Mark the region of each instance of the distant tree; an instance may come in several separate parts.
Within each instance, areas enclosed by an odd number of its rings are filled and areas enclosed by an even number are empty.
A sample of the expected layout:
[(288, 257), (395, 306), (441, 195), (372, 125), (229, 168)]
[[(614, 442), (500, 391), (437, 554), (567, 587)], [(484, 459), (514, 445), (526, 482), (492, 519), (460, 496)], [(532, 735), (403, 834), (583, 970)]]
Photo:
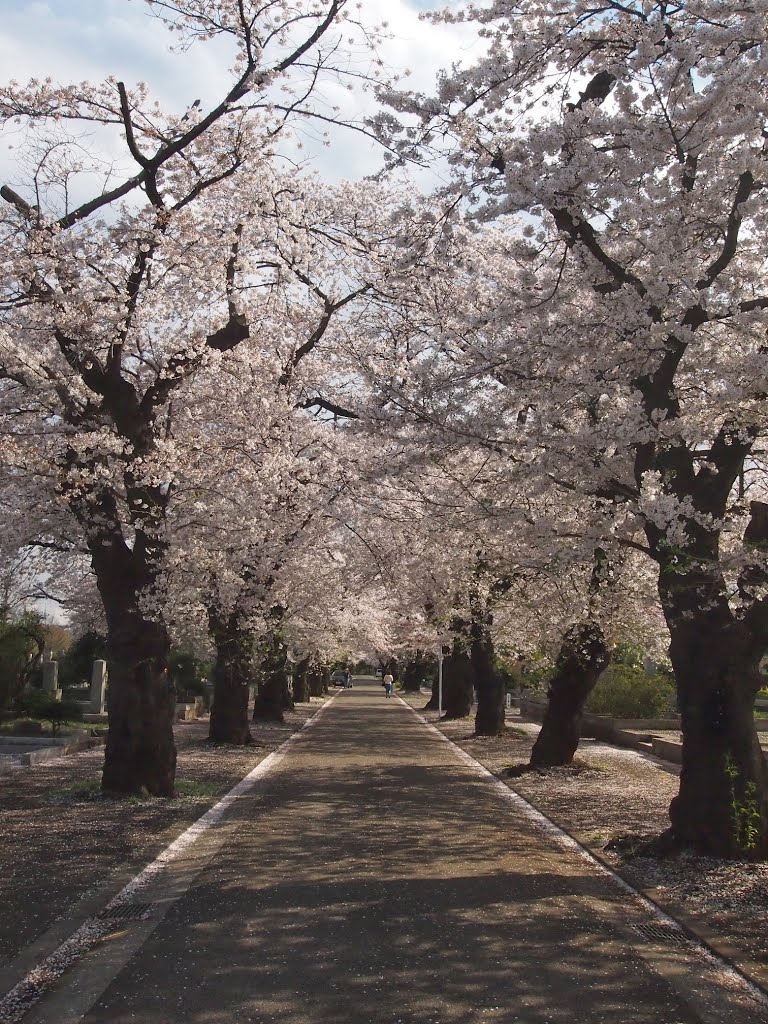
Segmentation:
[(39, 615), (34, 612), (25, 612), (15, 619), (8, 621), (0, 622), (0, 708), (6, 707), (24, 688), (32, 680), (45, 648), (45, 628)]
[(59, 665), (58, 681), (62, 687), (74, 687), (90, 683), (94, 660), (106, 658), (106, 638), (93, 631), (88, 631), (75, 639), (67, 651), (58, 659)]

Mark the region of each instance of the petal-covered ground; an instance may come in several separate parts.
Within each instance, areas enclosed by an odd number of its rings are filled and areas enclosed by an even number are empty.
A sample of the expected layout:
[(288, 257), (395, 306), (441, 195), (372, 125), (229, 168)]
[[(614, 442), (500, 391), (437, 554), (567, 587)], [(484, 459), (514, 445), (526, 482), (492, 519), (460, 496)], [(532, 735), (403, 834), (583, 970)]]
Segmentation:
[(0, 907), (0, 968), (68, 910), (103, 886), (115, 872), (134, 864), (136, 872), (319, 709), (324, 701), (316, 698), (286, 715), (285, 725), (250, 724), (254, 743), (247, 747), (207, 744), (208, 722), (181, 723), (176, 727), (178, 799), (133, 799), (116, 801), (102, 798), (99, 787), (104, 754), (103, 747), (62, 758), (31, 769), (25, 767), (0, 776)]
[[(679, 767), (633, 750), (618, 748), (592, 740), (581, 740), (575, 769), (555, 769), (545, 773), (527, 772), (513, 778), (505, 774), (507, 768), (527, 763), (540, 726), (511, 719), (505, 737), (479, 738), (473, 735), (473, 718), (439, 723), (437, 712), (427, 711), (424, 717), (507, 784), (631, 883), (675, 915), (685, 914), (704, 936), (722, 939), (722, 947), (755, 976), (768, 983), (768, 956), (765, 939), (768, 922), (768, 863), (728, 862), (686, 853), (664, 858), (632, 857), (604, 849), (616, 838), (659, 835), (668, 825), (668, 806), (678, 790)], [(424, 707), (426, 696), (408, 697), (410, 705), (418, 710)]]
[[(103, 752), (98, 749), (0, 777), (0, 812), (4, 826), (0, 834), (0, 903), (4, 910), (0, 924), (0, 967), (60, 918), (65, 917), (84, 900), (126, 871), (137, 870), (314, 713), (322, 703), (318, 700), (289, 714), (285, 726), (253, 726), (253, 747), (208, 747), (206, 722), (178, 726), (180, 798), (174, 801), (156, 800), (111, 801), (99, 797), (99, 782)], [(768, 973), (764, 941), (768, 911), (768, 864), (730, 863), (686, 854), (664, 859), (626, 858), (604, 849), (616, 837), (655, 835), (666, 828), (668, 804), (678, 789), (677, 768), (649, 756), (585, 740), (579, 749), (577, 769), (504, 777), (505, 769), (526, 762), (539, 727), (528, 723), (512, 724), (503, 738), (479, 739), (472, 736), (472, 719), (439, 724), (444, 733), (632, 883), (675, 913), (680, 910), (732, 948), (737, 962)], [(409, 702), (419, 710), (427, 698), (418, 695)], [(426, 718), (434, 723), (438, 715), (427, 711)]]

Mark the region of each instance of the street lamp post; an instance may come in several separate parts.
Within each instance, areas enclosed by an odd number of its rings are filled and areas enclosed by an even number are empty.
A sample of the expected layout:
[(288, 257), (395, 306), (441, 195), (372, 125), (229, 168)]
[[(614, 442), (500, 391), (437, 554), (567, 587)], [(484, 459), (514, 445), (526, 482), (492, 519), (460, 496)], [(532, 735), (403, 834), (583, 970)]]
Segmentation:
[(438, 661), (438, 707), (439, 715), (442, 716), (443, 676), (443, 647), (441, 642), (437, 655)]

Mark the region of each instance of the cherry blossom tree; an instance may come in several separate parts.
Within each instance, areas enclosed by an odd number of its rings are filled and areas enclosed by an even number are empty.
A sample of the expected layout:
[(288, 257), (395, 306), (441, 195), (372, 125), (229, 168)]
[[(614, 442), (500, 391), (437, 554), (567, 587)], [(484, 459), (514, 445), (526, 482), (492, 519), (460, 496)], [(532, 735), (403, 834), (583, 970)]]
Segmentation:
[[(659, 569), (659, 595), (669, 630), (684, 735), (680, 792), (671, 805), (668, 841), (727, 856), (765, 857), (768, 852), (768, 786), (751, 710), (768, 637), (764, 504), (744, 509), (738, 484), (764, 434), (766, 296), (762, 287), (766, 224), (763, 199), (765, 154), (764, 10), (704, 2), (673, 7), (658, 2), (596, 5), (497, 2), (441, 16), (476, 21), (488, 42), (487, 56), (473, 67), (445, 74), (436, 97), (389, 97), (404, 113), (414, 115), (432, 139), (449, 138), (457, 188), (474, 214), (518, 229), (517, 252), (527, 234), (530, 294), (527, 352), (549, 356), (549, 402), (542, 387), (519, 389), (520, 408), (534, 408), (562, 454), (570, 447), (571, 469), (560, 477), (563, 484), (612, 504), (627, 541), (642, 544)], [(496, 356), (514, 362), (518, 351), (512, 347)], [(595, 400), (603, 411), (597, 422), (589, 413)]]
[[(56, 493), (78, 523), (90, 554), (107, 621), (111, 667), (110, 724), (103, 778), (105, 790), (172, 795), (174, 786), (173, 695), (167, 664), (169, 637), (162, 610), (169, 543), (166, 520), (173, 491), (176, 455), (170, 429), (176, 397), (199, 366), (214, 363), (257, 331), (239, 307), (240, 292), (263, 280), (263, 268), (240, 254), (258, 253), (277, 187), (273, 159), (276, 138), (293, 118), (326, 114), (313, 101), (316, 84), (328, 76), (360, 76), (345, 39), (356, 34), (362, 43), (369, 41), (347, 15), (345, 0), (253, 3), (193, 0), (152, 1), (148, 7), (189, 46), (215, 36), (229, 40), (234, 56), (227, 91), (207, 106), (193, 102), (184, 112), (163, 112), (143, 83), (131, 88), (116, 80), (60, 87), (49, 80), (11, 83), (0, 90), (0, 117), (23, 135), (17, 181), (3, 186), (0, 354), (4, 400), (15, 401), (20, 388), (29, 398), (22, 415), (36, 435), (27, 449), (27, 464), (42, 453), (57, 470)], [(80, 138), (84, 128), (96, 128), (106, 139), (101, 149), (84, 150)]]
[[(212, 461), (217, 467), (214, 507), (204, 498), (195, 503), (208, 512), (191, 517), (197, 534), (201, 517), (219, 525), (221, 543), (209, 543), (209, 618), (221, 654), (211, 726), (212, 739), (248, 743), (245, 679), (260, 676), (254, 717), (282, 718), (287, 692), (287, 645), (284, 635), (291, 616), (292, 596), (282, 577), (290, 572), (295, 552), (321, 535), (332, 506), (358, 473), (361, 452), (348, 450), (349, 432), (338, 428), (339, 415), (349, 422), (358, 415), (338, 404), (351, 390), (345, 350), (350, 349), (366, 305), (376, 309), (387, 300), (387, 282), (392, 260), (392, 197), (387, 190), (375, 187), (330, 189), (311, 179), (280, 191), (271, 210), (275, 229), (260, 259), (271, 289), (257, 304), (245, 297), (245, 307), (271, 341), (269, 349), (246, 342), (220, 368), (234, 402), (221, 409), (205, 370), (194, 385), (201, 400), (192, 422), (203, 425), (185, 445), (202, 453), (197, 472), (204, 493)], [(254, 664), (254, 642), (262, 649), (261, 666)], [(305, 655), (327, 645), (316, 642)], [(186, 489), (198, 489), (191, 479)]]

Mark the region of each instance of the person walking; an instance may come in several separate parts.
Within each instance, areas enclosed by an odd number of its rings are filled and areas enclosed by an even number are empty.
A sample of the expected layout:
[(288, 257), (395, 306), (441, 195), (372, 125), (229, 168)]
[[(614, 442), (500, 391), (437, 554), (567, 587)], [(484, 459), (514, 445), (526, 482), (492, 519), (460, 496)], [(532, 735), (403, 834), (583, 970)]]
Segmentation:
[(387, 672), (383, 677), (383, 681), (385, 692), (385, 697), (390, 698), (392, 694), (394, 687), (394, 679), (391, 673)]

